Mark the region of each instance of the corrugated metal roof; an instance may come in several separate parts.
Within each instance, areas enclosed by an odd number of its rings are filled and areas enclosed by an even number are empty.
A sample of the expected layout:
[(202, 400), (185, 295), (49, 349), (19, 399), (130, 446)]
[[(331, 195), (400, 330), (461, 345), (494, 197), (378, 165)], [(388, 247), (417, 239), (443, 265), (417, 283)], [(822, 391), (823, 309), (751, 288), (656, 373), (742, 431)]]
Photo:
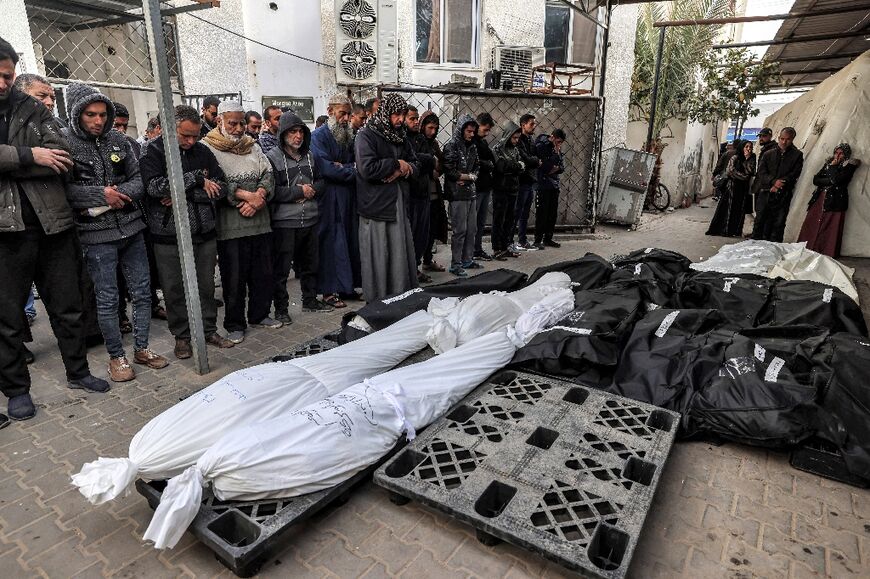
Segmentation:
[(790, 12), (811, 12), (815, 10), (854, 6), (860, 8), (854, 12), (835, 15), (806, 17), (798, 19), (785, 20), (775, 36), (775, 40), (816, 35), (830, 35), (863, 32), (867, 34), (828, 40), (818, 40), (770, 46), (764, 56), (766, 60), (780, 61), (784, 81), (789, 86), (819, 83), (847, 65), (858, 55), (870, 49), (870, 4), (864, 0), (796, 0)]

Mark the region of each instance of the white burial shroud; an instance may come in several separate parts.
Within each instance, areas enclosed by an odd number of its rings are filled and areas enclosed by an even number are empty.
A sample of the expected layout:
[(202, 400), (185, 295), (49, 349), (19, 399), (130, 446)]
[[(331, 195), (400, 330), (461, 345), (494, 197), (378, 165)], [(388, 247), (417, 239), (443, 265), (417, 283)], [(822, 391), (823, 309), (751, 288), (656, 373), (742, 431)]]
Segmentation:
[[(80, 472), (72, 476), (72, 482), (92, 504), (101, 504), (117, 497), (128, 490), (137, 477), (152, 480), (166, 479), (177, 475), (190, 466), (227, 430), (242, 425), (259, 423), (326, 398), (364, 380), (384, 372), (425, 347), (433, 326), (432, 315), (421, 311), (358, 340), (315, 355), (283, 362), (269, 363), (234, 372), (173, 406), (151, 420), (135, 435), (130, 444), (128, 458), (100, 458), (83, 466)], [(452, 332), (459, 344), (511, 324), (545, 292), (558, 287), (570, 287), (570, 278), (564, 273), (550, 273), (521, 290), (505, 295), (486, 294), (475, 296), (475, 307), (468, 310), (475, 323), (466, 323), (454, 315), (462, 310), (463, 301), (456, 300), (440, 310), (454, 322), (440, 321), (441, 332)], [(515, 305), (507, 310), (509, 314), (482, 315), (478, 310), (504, 310), (506, 297)], [(458, 329), (443, 328), (451, 323), (462, 324)]]
[(338, 394), (274, 419), (229, 430), (189, 469), (169, 481), (144, 537), (158, 548), (173, 548), (198, 513), (204, 485), (210, 483), (217, 498), (224, 500), (250, 500), (296, 496), (329, 488), (346, 480), (387, 453), (405, 432), (411, 440), (416, 430), (434, 421), (493, 373), (508, 363), (517, 349), (539, 331), (554, 323), (573, 309), (574, 294), (566, 288), (552, 289), (515, 323), (516, 324), (485, 335), (424, 362), (396, 369), (359, 383)]

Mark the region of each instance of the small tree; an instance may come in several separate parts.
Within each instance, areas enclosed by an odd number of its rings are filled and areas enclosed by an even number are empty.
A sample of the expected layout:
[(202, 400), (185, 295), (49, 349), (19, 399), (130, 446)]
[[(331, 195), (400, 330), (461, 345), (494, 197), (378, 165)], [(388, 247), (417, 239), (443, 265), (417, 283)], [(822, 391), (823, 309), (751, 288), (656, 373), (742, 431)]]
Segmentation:
[(737, 130), (735, 136), (739, 138), (746, 120), (759, 114), (759, 109), (752, 107), (757, 96), (779, 81), (779, 63), (764, 61), (755, 61), (751, 52), (744, 48), (724, 51), (708, 51), (700, 63), (700, 83), (697, 90), (689, 99), (687, 109), (689, 119), (694, 122), (708, 124), (730, 119), (737, 122)]

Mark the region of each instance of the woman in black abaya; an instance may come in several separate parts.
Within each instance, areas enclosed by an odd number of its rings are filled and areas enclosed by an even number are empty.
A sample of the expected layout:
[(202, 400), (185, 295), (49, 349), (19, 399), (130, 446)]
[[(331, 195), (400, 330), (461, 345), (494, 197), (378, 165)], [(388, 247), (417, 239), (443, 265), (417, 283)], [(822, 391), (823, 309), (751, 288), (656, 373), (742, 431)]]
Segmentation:
[(750, 182), (756, 171), (756, 159), (751, 141), (740, 141), (735, 153), (729, 161), (726, 173), (728, 181), (724, 188), (708, 230), (705, 234), (710, 235), (730, 237), (742, 237), (745, 216), (745, 204), (747, 196), (750, 195)]

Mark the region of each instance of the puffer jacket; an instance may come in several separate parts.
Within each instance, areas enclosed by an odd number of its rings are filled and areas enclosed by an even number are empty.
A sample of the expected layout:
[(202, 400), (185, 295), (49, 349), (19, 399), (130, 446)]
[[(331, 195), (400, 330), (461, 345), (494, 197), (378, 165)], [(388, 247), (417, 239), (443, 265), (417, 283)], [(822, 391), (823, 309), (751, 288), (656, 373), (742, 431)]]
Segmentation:
[[(147, 227), (139, 204), (144, 195), (144, 189), (139, 173), (139, 162), (125, 135), (111, 129), (116, 112), (111, 99), (87, 85), (73, 82), (67, 89), (67, 113), (71, 125), (62, 131), (69, 144), (74, 164), (70, 180), (66, 186), (67, 197), (72, 207), (81, 242), (85, 244), (94, 244), (110, 242), (131, 237)], [(101, 136), (94, 136), (81, 129), (79, 118), (86, 107), (97, 102), (105, 102), (108, 114)], [(110, 209), (96, 216), (89, 216), (87, 209), (108, 207), (103, 189), (111, 184), (134, 201), (119, 209)]]
[[(279, 124), (278, 141), (283, 143), (285, 133), (294, 126), (302, 126), (304, 134), (303, 143), (299, 151), (301, 158), (297, 160), (285, 154), (283, 147), (274, 147), (266, 155), (272, 165), (275, 179), (275, 192), (269, 203), (272, 227), (280, 229), (309, 227), (316, 224), (319, 218), (318, 199), (325, 190), (326, 182), (319, 173), (313, 156), (310, 150), (311, 132), (298, 115), (288, 112), (281, 116)], [(313, 198), (305, 200), (302, 187), (305, 183), (313, 186), (316, 192)]]
[(525, 167), (522, 161), (517, 147), (513, 146), (510, 141), (511, 136), (520, 130), (520, 126), (509, 120), (503, 128), (502, 137), (493, 149), (495, 160), (493, 176), (493, 196), (518, 194), (520, 175), (524, 172)]
[[(210, 199), (203, 186), (206, 178), (216, 182), (222, 188), (217, 199), (227, 198), (227, 185), (224, 174), (212, 152), (203, 144), (198, 142), (187, 150), (180, 150), (181, 161), (188, 209), (188, 218), (194, 244), (216, 238), (216, 215), (215, 200)], [(172, 207), (162, 205), (161, 199), (170, 198), (170, 188), (165, 159), (165, 144), (162, 136), (155, 138), (144, 150), (140, 163), (140, 172), (145, 189), (149, 229), (154, 243), (171, 244), (177, 243)]]
[(525, 184), (533, 184), (537, 182), (537, 168), (542, 164), (537, 155), (533, 137), (522, 134), (516, 147), (525, 166), (525, 170), (520, 176), (520, 183)]
[(540, 134), (536, 141), (536, 151), (541, 163), (537, 171), (539, 189), (551, 191), (558, 191), (560, 187), (560, 176), (564, 171), (564, 155), (560, 152), (556, 152), (555, 147), (550, 140), (550, 136), (546, 134)]
[(813, 183), (816, 187), (808, 204), (808, 209), (815, 203), (820, 195), (825, 192), (823, 212), (844, 212), (848, 210), (849, 203), (848, 186), (856, 170), (860, 165), (860, 161), (856, 159), (848, 159), (839, 165), (831, 165), (830, 161), (826, 162), (822, 169), (813, 177)]
[(62, 179), (50, 168), (34, 164), (32, 148), (41, 147), (68, 151), (69, 147), (56, 120), (45, 106), (35, 99), (13, 88), (9, 96), (8, 137), (6, 143), (0, 142), (0, 232), (20, 232), (26, 228), (22, 214), (22, 195), (31, 206), (44, 232), (49, 235), (66, 231), (74, 226), (73, 213), (68, 203)]
[(475, 180), (465, 180), (460, 183), (460, 175), (464, 174), (477, 176), (479, 169), (478, 151), (474, 139), (467, 142), (464, 138), (464, 131), (470, 124), (477, 128), (477, 123), (471, 115), (465, 115), (461, 116), (456, 125), (454, 135), (444, 148), (444, 169), (445, 183), (444, 188), (446, 198), (451, 201), (463, 201), (474, 200), (476, 196)]

